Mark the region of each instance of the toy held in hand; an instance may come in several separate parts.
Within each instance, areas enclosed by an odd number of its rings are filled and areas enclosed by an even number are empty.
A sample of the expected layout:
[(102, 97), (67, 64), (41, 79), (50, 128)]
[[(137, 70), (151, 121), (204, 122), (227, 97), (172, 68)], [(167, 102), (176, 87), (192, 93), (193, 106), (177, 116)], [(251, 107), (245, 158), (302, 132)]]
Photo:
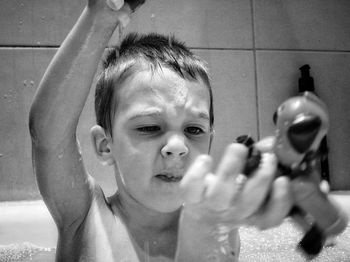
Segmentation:
[(137, 8), (138, 7), (145, 3), (145, 0), (106, 0), (107, 5), (112, 9), (116, 11), (120, 9), (124, 4), (124, 2), (128, 4), (130, 4), (129, 5), (133, 13)]
[(279, 106), (274, 117), (276, 126), (276, 140), (275, 152), (278, 157), (280, 164), (293, 170), (303, 169), (310, 161), (315, 159), (322, 139), (327, 134), (329, 126), (329, 119), (326, 105), (316, 96), (309, 92), (305, 92), (303, 95), (290, 98)]
[[(274, 147), (274, 151), (279, 161), (279, 171), (280, 175), (288, 175), (292, 180), (292, 188), (295, 204), (291, 211), (290, 215), (297, 224), (301, 227), (305, 234), (298, 246), (307, 256), (315, 256), (321, 251), (327, 239), (335, 236), (344, 231), (348, 223), (348, 219), (341, 209), (331, 202), (327, 195), (320, 190), (318, 176), (315, 166), (315, 162), (319, 157), (319, 147), (322, 140), (328, 131), (329, 123), (329, 119), (326, 105), (316, 96), (309, 92), (304, 92), (302, 95), (290, 98), (280, 105), (274, 117), (276, 128), (276, 142)], [(257, 167), (257, 151), (250, 148), (246, 168), (250, 171)], [(241, 136), (236, 141), (244, 144), (249, 147), (253, 147), (253, 141), (248, 142), (248, 136)]]

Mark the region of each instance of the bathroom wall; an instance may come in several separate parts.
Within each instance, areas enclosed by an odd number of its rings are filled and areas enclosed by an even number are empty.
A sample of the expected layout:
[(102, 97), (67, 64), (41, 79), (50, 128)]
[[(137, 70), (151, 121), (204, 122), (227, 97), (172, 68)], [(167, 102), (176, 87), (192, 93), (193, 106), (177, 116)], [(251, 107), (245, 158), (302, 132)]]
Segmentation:
[[(272, 115), (278, 105), (287, 98), (297, 94), (298, 68), (304, 64), (309, 64), (314, 78), (316, 91), (329, 107), (331, 123), (328, 139), (330, 150), (330, 182), (332, 190), (350, 190), (350, 115), (350, 1), (346, 0), (156, 0), (148, 0), (146, 4), (135, 14), (127, 31), (171, 33), (183, 40), (192, 48), (195, 53), (207, 60), (211, 73), (215, 98), (216, 134), (213, 147), (213, 156), (217, 161), (225, 145), (240, 134), (249, 134), (256, 138), (273, 134)], [(28, 127), (28, 112), (33, 95), (46, 68), (60, 44), (78, 17), (85, 4), (84, 0), (29, 0), (1, 0), (0, 8), (0, 200), (40, 199), (31, 163), (31, 148)], [(90, 143), (89, 129), (95, 122), (91, 94), (79, 124), (78, 134), (83, 150), (84, 160), (89, 171), (101, 184), (109, 195), (115, 190), (113, 170), (99, 164), (94, 155)], [(117, 43), (121, 33), (116, 32), (110, 44)]]

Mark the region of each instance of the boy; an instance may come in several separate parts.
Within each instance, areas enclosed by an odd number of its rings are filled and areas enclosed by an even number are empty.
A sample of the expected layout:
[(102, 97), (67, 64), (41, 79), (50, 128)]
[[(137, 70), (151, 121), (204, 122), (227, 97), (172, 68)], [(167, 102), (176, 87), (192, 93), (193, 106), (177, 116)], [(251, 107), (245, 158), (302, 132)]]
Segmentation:
[[(155, 35), (140, 37), (131, 34), (122, 44), (118, 55), (110, 54), (97, 84), (95, 104), (98, 124), (91, 129), (95, 151), (101, 161), (114, 167), (119, 190), (107, 200), (101, 189), (85, 170), (76, 138), (76, 127), (101, 56), (115, 28), (130, 17), (131, 9), (127, 2), (118, 11), (111, 8), (102, 0), (89, 0), (80, 18), (55, 56), (41, 82), (30, 111), (30, 127), (33, 149), (33, 161), (40, 191), (57, 225), (59, 236), (57, 247), (56, 261), (238, 261), (239, 241), (237, 229), (243, 222), (265, 228), (280, 224), (291, 207), (289, 181), (282, 177), (275, 180), (276, 160), (272, 153), (264, 153), (259, 167), (249, 179), (241, 173), (247, 156), (247, 149), (243, 145), (233, 144), (228, 146), (216, 171), (212, 174), (211, 159), (208, 155), (212, 137), (213, 120), (211, 88), (204, 64), (184, 46), (173, 39)], [(260, 151), (271, 151), (271, 143), (260, 143)], [(270, 194), (269, 201), (265, 203), (266, 195)]]

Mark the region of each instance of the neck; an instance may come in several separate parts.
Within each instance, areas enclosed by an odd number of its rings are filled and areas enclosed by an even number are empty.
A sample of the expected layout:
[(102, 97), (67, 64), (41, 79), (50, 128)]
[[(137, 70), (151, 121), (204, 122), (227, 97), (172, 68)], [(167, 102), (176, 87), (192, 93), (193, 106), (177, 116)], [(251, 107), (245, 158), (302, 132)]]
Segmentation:
[(179, 218), (180, 214), (181, 208), (173, 212), (166, 213), (153, 210), (143, 205), (131, 196), (131, 195), (124, 191), (125, 192), (118, 192), (112, 196), (109, 200), (111, 206), (114, 213), (120, 215), (123, 220), (127, 225), (130, 229), (134, 229), (156, 233), (160, 233), (166, 231), (177, 228)]
[(114, 213), (120, 217), (126, 225), (136, 246), (136, 250), (140, 257), (149, 257), (147, 256), (156, 257), (161, 256), (161, 257), (174, 259), (175, 255), (177, 242), (177, 238), (179, 219), (181, 208), (171, 213), (164, 213), (149, 209), (140, 203), (135, 199), (124, 191), (123, 194), (119, 191), (109, 199), (110, 204)]

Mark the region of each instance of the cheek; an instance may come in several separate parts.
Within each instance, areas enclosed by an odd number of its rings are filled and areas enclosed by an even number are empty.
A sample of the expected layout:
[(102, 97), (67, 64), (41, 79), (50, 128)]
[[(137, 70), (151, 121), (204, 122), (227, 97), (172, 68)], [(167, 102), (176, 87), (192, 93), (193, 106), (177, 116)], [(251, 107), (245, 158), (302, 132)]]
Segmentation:
[(192, 142), (192, 154), (208, 154), (209, 152), (211, 140), (211, 138), (210, 134), (209, 134), (204, 137), (206, 138), (204, 138), (199, 141)]
[(149, 147), (147, 151), (146, 149), (138, 147), (133, 147), (132, 143), (127, 143), (127, 139), (121, 142), (123, 143), (116, 143), (114, 147), (114, 152), (113, 152), (115, 159), (117, 165), (120, 172), (123, 176), (125, 180), (136, 179), (136, 178), (140, 179), (141, 176), (147, 177), (148, 174), (152, 172), (152, 167), (153, 161), (152, 157), (154, 157)]

